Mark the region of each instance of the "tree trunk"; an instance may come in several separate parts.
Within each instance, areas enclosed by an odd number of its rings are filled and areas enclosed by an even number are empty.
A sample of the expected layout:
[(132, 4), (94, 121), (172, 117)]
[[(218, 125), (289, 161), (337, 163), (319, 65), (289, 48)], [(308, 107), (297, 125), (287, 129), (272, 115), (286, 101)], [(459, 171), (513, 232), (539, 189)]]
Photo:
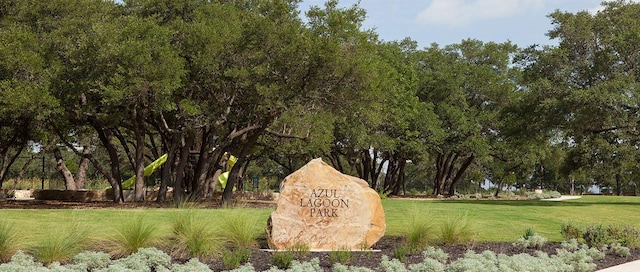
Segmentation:
[[(109, 157), (111, 168), (109, 175), (106, 175), (112, 187), (114, 194), (114, 203), (120, 203), (124, 202), (124, 198), (122, 190), (122, 183), (119, 160), (118, 151), (113, 142), (113, 133), (108, 129), (101, 126), (96, 119), (90, 121), (91, 125), (93, 126), (97, 133), (100, 140), (107, 151)], [(98, 167), (97, 161), (93, 160), (92, 163)]]
[(213, 200), (213, 195), (214, 197), (216, 185), (218, 182), (219, 177), (223, 172), (221, 168), (217, 168), (214, 172), (212, 176), (212, 181), (209, 186), (211, 187), (210, 190), (210, 198), (206, 199), (210, 201)]
[(377, 189), (378, 185), (378, 180), (383, 167), (384, 163), (389, 160), (383, 160), (379, 162), (378, 151), (374, 149), (373, 151), (373, 157), (369, 149), (361, 150), (362, 163), (364, 170), (363, 179), (369, 182), (371, 188)]
[(331, 151), (328, 156), (332, 166), (339, 171), (343, 173), (343, 168), (340, 162), (340, 154), (334, 151)]
[(503, 179), (501, 179), (498, 183), (496, 189), (496, 193), (495, 191), (494, 197), (496, 197), (497, 198), (499, 194), (499, 192), (500, 192), (503, 185)]
[(456, 189), (456, 187), (459, 182), (467, 169), (471, 164), (475, 158), (474, 154), (472, 153), (465, 161), (462, 165), (457, 172), (455, 176), (452, 180), (449, 189), (449, 194), (450, 196), (455, 195)]
[(223, 191), (222, 200), (222, 206), (229, 206), (232, 202), (233, 192), (233, 188), (241, 177), (241, 169), (244, 162), (249, 151), (256, 144), (257, 140), (262, 133), (264, 129), (260, 129), (253, 132), (251, 136), (249, 136), (247, 140), (244, 144), (239, 155), (235, 164), (239, 167), (232, 168), (228, 178), (227, 183)]
[(385, 177), (384, 188), (384, 192), (388, 192), (392, 195), (399, 195), (402, 188), (404, 169), (406, 162), (406, 160), (402, 158), (398, 155), (391, 155), (387, 161), (387, 174)]
[[(208, 140), (203, 140), (202, 146), (201, 146), (197, 163), (194, 172), (194, 176), (195, 180), (193, 181), (191, 189), (194, 195), (199, 199), (204, 198), (205, 194), (205, 186), (211, 163), (212, 160), (210, 152), (212, 149), (208, 143)], [(204, 138), (208, 137), (208, 134), (203, 135)]]
[(175, 164), (176, 152), (181, 138), (176, 134), (171, 134), (170, 138), (169, 149), (167, 155), (167, 160), (163, 165), (161, 169), (160, 185), (157, 199), (156, 200), (157, 203), (164, 203), (166, 200), (166, 195), (168, 190), (168, 186), (172, 178), (172, 170)]
[(364, 150), (363, 149), (360, 153), (361, 160), (360, 158), (361, 163), (359, 167), (357, 168), (361, 171), (358, 171), (361, 179), (364, 179), (365, 181), (369, 181), (370, 187), (375, 188), (376, 184), (377, 185), (373, 179), (369, 180), (370, 174), (372, 173), (371, 168), (371, 157), (368, 151)]
[(21, 180), (27, 168), (32, 162), (36, 157), (35, 154), (31, 156), (30, 157), (21, 168), (18, 174), (18, 175), (14, 180), (13, 189), (16, 190), (20, 180)]
[[(133, 163), (134, 163), (135, 174), (134, 197), (134, 202), (144, 202), (145, 198), (145, 178), (144, 174), (145, 162), (144, 157), (145, 141), (146, 133), (144, 117), (144, 109), (141, 113), (134, 105), (133, 112), (133, 120), (135, 140), (135, 150)], [(126, 142), (121, 144), (126, 145)]]
[(189, 158), (190, 148), (193, 142), (195, 137), (192, 132), (189, 132), (186, 138), (183, 142), (180, 151), (180, 156), (176, 170), (176, 175), (174, 183), (173, 199), (175, 204), (179, 204), (183, 201), (185, 189), (183, 185), (184, 185), (185, 171), (187, 163)]
[(620, 173), (616, 173), (615, 177), (616, 183), (616, 195), (621, 196), (623, 195), (622, 184), (622, 179)]
[(5, 176), (8, 170), (13, 164), (16, 160), (26, 145), (27, 144), (21, 144), (19, 148), (17, 149), (15, 154), (10, 158), (9, 157), (9, 153), (11, 149), (11, 144), (15, 143), (16, 141), (15, 142), (16, 137), (15, 137), (9, 141), (6, 146), (2, 154), (2, 164), (0, 168), (0, 189), (2, 185), (5, 178)]
[(569, 178), (570, 186), (570, 195), (575, 195), (575, 179), (573, 178)]
[(57, 146), (52, 149), (54, 150), (53, 151), (54, 157), (56, 161), (56, 169), (63, 177), (65, 181), (65, 189), (74, 191), (77, 190), (75, 181), (73, 175), (66, 166), (60, 150)]
[(89, 162), (90, 164), (89, 158), (91, 155), (91, 149), (90, 145), (85, 145), (83, 148), (82, 157), (81, 157), (75, 177), (76, 189), (80, 190), (82, 189), (86, 189), (87, 174), (89, 167)]
[(450, 182), (453, 174), (454, 167), (458, 157), (458, 154), (450, 151), (447, 155), (440, 153), (437, 155), (436, 162), (436, 175), (434, 179), (433, 188), (433, 195), (441, 195), (444, 193), (444, 189)]

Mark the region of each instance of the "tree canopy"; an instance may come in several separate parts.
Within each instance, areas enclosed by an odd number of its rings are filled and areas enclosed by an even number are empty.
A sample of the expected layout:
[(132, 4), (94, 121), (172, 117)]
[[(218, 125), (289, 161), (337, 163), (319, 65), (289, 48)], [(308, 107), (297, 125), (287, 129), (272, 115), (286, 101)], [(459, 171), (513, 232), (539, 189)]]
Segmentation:
[[(154, 186), (159, 190), (158, 201), (165, 201), (168, 188), (173, 188), (174, 201), (212, 198), (215, 190), (223, 190), (223, 203), (230, 201), (234, 188), (240, 191), (247, 174), (285, 176), (315, 157), (322, 157), (340, 171), (361, 177), (381, 193), (404, 194), (408, 187), (438, 195), (451, 195), (489, 180), (494, 185), (496, 195), (505, 188), (545, 188), (573, 192), (578, 185), (585, 191), (591, 184), (615, 188), (616, 193), (636, 192), (638, 148), (640, 53), (640, 4), (622, 0), (605, 2), (603, 11), (570, 13), (558, 11), (548, 15), (552, 24), (548, 36), (559, 41), (558, 45), (519, 47), (508, 41), (481, 41), (470, 38), (453, 45), (420, 47), (410, 37), (399, 41), (382, 41), (374, 30), (362, 28), (367, 12), (357, 5), (342, 8), (333, 0), (300, 14), (297, 0), (238, 1), (166, 0), (128, 0), (121, 2), (97, 0), (4, 1), (0, 6), (0, 183), (18, 172), (15, 163), (21, 155), (39, 153), (53, 157), (68, 190), (83, 189), (89, 169), (97, 171), (113, 188), (115, 202), (124, 201), (121, 181), (135, 175), (135, 201), (145, 201), (145, 187)], [(166, 154), (166, 162), (153, 180), (144, 175), (144, 166)], [(230, 169), (227, 186), (218, 189), (218, 175)], [(238, 159), (233, 168), (227, 163), (230, 155)]]

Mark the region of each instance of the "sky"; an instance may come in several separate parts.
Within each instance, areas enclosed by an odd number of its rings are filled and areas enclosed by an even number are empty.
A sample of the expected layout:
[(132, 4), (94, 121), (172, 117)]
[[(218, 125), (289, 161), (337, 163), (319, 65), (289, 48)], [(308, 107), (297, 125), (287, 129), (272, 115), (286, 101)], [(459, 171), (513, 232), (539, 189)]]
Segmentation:
[[(465, 39), (471, 38), (486, 42), (492, 41), (498, 43), (510, 41), (521, 47), (526, 47), (534, 44), (541, 45), (557, 45), (558, 41), (549, 39), (545, 34), (552, 29), (551, 20), (546, 16), (556, 10), (573, 13), (585, 10), (594, 13), (600, 9), (601, 0), (361, 0), (359, 5), (367, 11), (367, 17), (363, 24), (364, 29), (374, 29), (381, 39), (387, 41), (399, 40), (408, 37), (418, 42), (420, 48), (427, 47), (436, 42), (441, 46), (459, 43)], [(299, 7), (302, 12), (308, 10), (310, 6), (324, 6), (325, 0), (303, 0)], [(349, 7), (359, 2), (358, 0), (339, 0), (339, 7)]]

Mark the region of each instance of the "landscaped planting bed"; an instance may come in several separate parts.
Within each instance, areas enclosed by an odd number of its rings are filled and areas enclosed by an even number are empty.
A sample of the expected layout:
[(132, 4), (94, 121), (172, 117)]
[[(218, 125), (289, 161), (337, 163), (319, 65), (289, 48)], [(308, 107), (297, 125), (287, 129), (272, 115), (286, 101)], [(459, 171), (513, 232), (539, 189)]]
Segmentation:
[[(0, 223), (10, 222), (22, 238), (26, 232), (37, 241), (23, 244), (13, 261), (6, 259), (0, 267), (0, 271), (218, 271), (237, 269), (241, 271), (291, 270), (296, 271), (487, 271), (498, 267), (504, 271), (521, 271), (524, 266), (531, 271), (592, 271), (631, 261), (640, 259), (640, 252), (637, 248), (637, 217), (624, 215), (638, 213), (637, 198), (587, 198), (575, 202), (557, 203), (498, 201), (439, 201), (387, 200), (383, 202), (387, 216), (387, 235), (374, 246), (374, 251), (356, 252), (310, 252), (302, 246), (281, 252), (266, 251), (267, 246), (263, 232), (265, 219), (273, 208), (264, 206), (233, 210), (208, 209), (212, 206), (180, 209), (150, 203), (134, 204), (39, 202), (3, 202)], [(56, 243), (62, 244), (79, 237), (84, 241), (75, 243), (83, 250), (61, 259), (47, 258), (46, 249), (50, 252)], [(134, 240), (121, 235), (139, 235), (152, 225), (157, 235), (147, 244), (127, 245), (130, 249), (124, 250), (122, 240)], [(63, 233), (74, 226), (86, 226), (92, 231), (75, 231), (77, 235), (58, 240), (42, 238), (53, 232)], [(610, 212), (601, 216), (607, 224), (601, 224), (589, 217), (601, 210)], [(580, 243), (561, 243), (566, 235), (578, 235)], [(610, 232), (619, 236), (615, 239), (605, 237)], [(503, 225), (516, 225), (513, 229), (502, 228)], [(563, 219), (556, 219), (560, 214), (568, 214)], [(589, 221), (575, 223), (581, 217)], [(120, 238), (114, 237), (113, 233), (121, 233)], [(229, 238), (229, 233), (240, 234)], [(488, 237), (497, 238), (488, 243)], [(493, 221), (494, 216), (502, 221)], [(612, 219), (611, 214), (619, 215)], [(231, 222), (225, 226), (222, 222)]]

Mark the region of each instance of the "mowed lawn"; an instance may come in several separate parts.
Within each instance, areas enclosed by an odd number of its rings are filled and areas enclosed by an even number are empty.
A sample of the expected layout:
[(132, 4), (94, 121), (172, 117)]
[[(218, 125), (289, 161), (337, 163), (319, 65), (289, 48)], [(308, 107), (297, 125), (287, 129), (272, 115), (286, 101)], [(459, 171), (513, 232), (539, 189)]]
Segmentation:
[(432, 201), (424, 200), (420, 201), (412, 200), (388, 200), (384, 202), (385, 211), (388, 224), (386, 235), (392, 235), (401, 234), (403, 221), (416, 214), (412, 210), (423, 212), (425, 216), (433, 221), (435, 232), (445, 221), (463, 217), (465, 221), (470, 223), (478, 233), (477, 240), (482, 241), (492, 241), (515, 242), (529, 228), (552, 241), (562, 241), (560, 230), (563, 223), (571, 223), (578, 226), (582, 229), (589, 225), (631, 225), (640, 228), (640, 197), (596, 196), (584, 196), (579, 199), (560, 201), (521, 200), (472, 200), (462, 201), (444, 200)]
[[(470, 223), (478, 234), (477, 241), (498, 241), (513, 242), (529, 228), (552, 241), (561, 241), (560, 228), (562, 224), (570, 222), (583, 228), (589, 225), (631, 225), (640, 228), (640, 197), (594, 196), (585, 196), (579, 199), (558, 202), (531, 200), (470, 200), (466, 201), (385, 199), (383, 203), (387, 224), (386, 235), (403, 235), (408, 221), (414, 218), (430, 222), (435, 233), (448, 220), (464, 218), (463, 221)], [(259, 209), (241, 208), (243, 209), (84, 209), (62, 210), (22, 210), (0, 209), (0, 223), (12, 223), (19, 236), (33, 241), (52, 233), (74, 228), (81, 228), (89, 231), (91, 238), (107, 238), (118, 228), (141, 218), (158, 226), (160, 236), (169, 235), (172, 218), (182, 213), (193, 213), (198, 219), (207, 221), (213, 229), (222, 221), (239, 213), (248, 214), (255, 222), (255, 232), (261, 232), (265, 229), (268, 216), (274, 210), (269, 208)]]

